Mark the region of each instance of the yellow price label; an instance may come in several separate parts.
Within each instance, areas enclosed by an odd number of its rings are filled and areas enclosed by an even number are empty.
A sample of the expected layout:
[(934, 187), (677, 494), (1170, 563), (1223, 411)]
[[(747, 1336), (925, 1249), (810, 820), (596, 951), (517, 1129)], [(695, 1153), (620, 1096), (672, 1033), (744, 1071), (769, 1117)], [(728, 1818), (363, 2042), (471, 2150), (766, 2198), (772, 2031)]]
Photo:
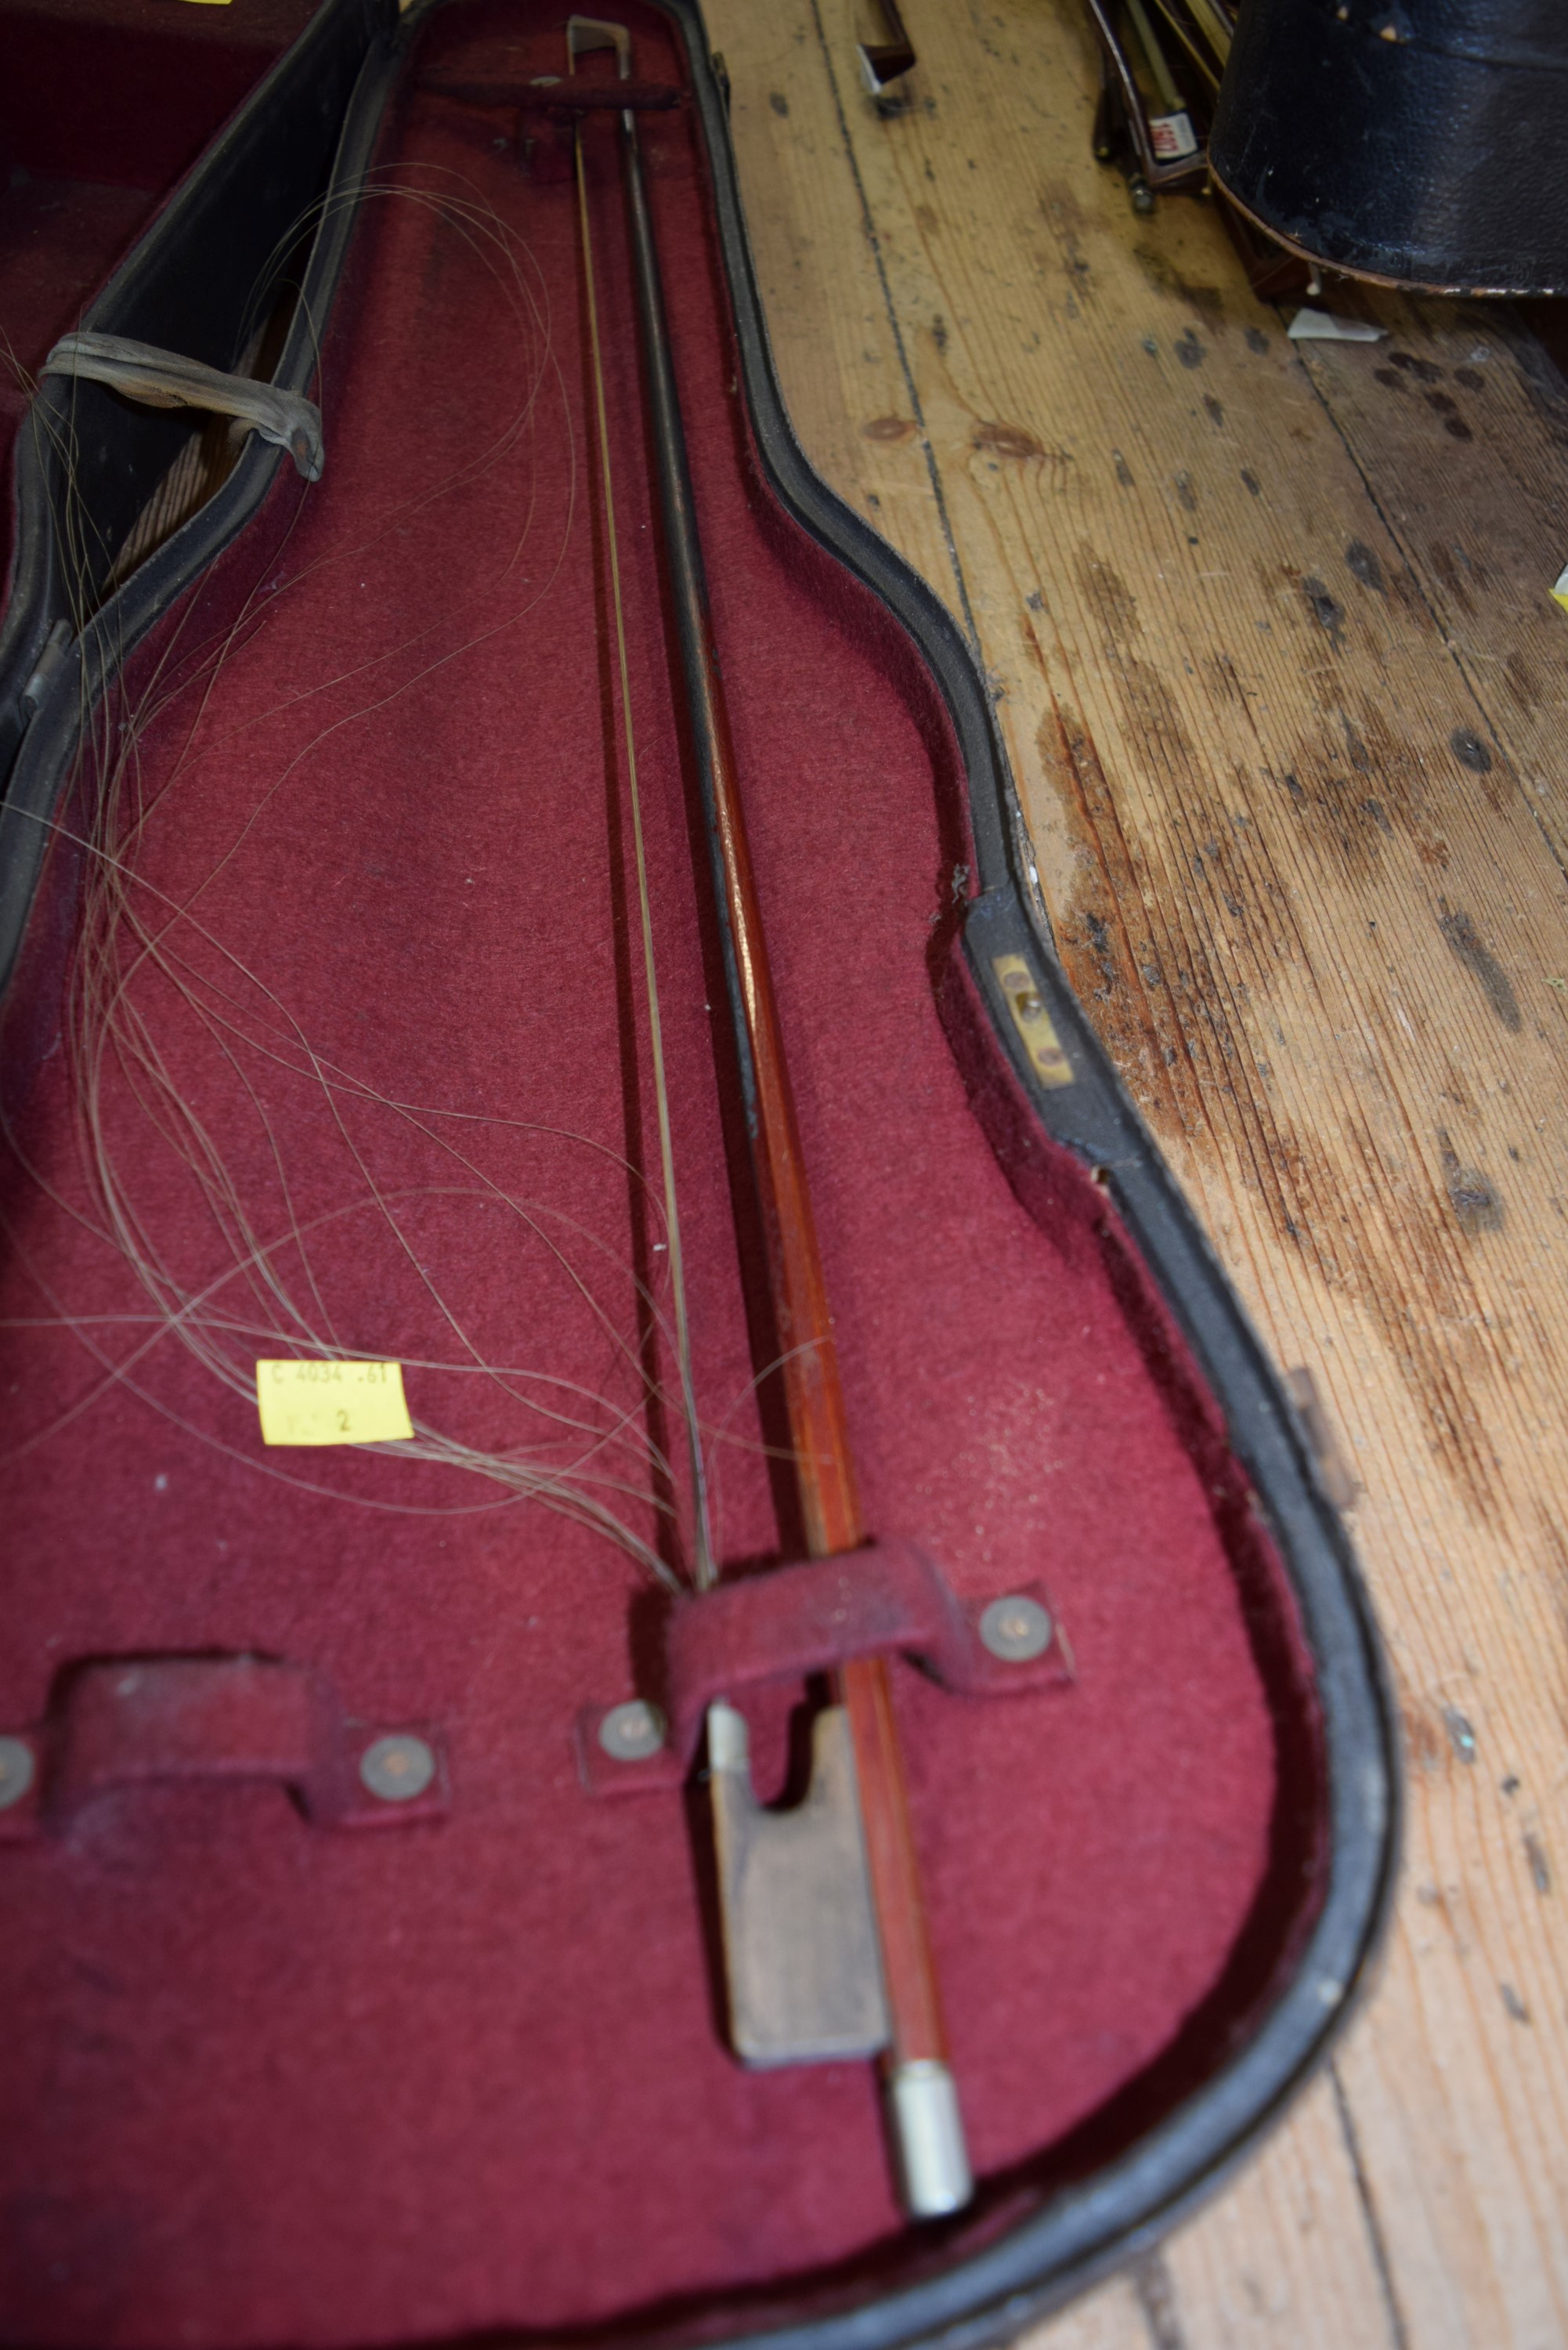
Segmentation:
[(263, 1440), (269, 1446), (316, 1446), (378, 1443), (412, 1438), (413, 1430), (404, 1395), (401, 1365), (396, 1362), (263, 1359), (256, 1362), (257, 1399)]

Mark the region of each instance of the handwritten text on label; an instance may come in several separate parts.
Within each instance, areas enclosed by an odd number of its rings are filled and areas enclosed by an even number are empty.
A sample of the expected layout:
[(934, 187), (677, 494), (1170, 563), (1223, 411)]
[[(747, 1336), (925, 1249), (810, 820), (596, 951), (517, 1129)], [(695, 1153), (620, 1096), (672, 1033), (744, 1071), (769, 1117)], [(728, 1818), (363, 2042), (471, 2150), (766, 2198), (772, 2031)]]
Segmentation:
[(377, 1443), (409, 1439), (414, 1434), (403, 1391), (401, 1366), (396, 1362), (261, 1359), (256, 1364), (257, 1399), (263, 1440), (268, 1445), (313, 1446)]

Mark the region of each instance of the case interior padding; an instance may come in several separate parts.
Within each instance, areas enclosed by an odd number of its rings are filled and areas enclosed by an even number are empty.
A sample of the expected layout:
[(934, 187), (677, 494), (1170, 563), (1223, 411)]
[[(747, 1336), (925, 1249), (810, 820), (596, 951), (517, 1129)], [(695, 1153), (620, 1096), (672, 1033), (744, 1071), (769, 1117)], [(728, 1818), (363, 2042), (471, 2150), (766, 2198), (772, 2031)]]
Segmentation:
[(247, 95), (269, 63), (295, 39), (314, 13), (312, 0), (232, 0), (225, 5), (172, 5), (169, 0), (5, 0), (3, 22), (8, 69), (0, 103), (0, 132), (10, 165), (36, 177), (117, 184), (161, 197)]
[[(981, 2197), (941, 2230), (902, 2221), (889, 2183), (872, 2069), (858, 2064), (749, 2074), (724, 2051), (715, 1987), (707, 1835), (699, 1796), (591, 1797), (579, 1781), (572, 1727), (584, 1704), (631, 1694), (656, 1636), (658, 1596), (604, 1537), (492, 1485), (391, 1451), (265, 1452), (240, 1383), (227, 1388), (169, 1331), (104, 1236), (101, 1200), (85, 1184), (79, 1035), (58, 950), (101, 764), (85, 759), (7, 1014), (7, 1640), (0, 1657), (0, 1730), (60, 1716), (72, 1669), (106, 1657), (254, 1653), (324, 1675), (355, 1721), (435, 1727), (449, 1758), (446, 1815), (364, 1835), (307, 1822), (275, 1784), (168, 1784), (116, 1794), (1, 1848), (7, 2031), (0, 2139), (0, 2302), (13, 2339), (146, 2350), (173, 2343), (350, 2345), (507, 2327), (693, 2333), (804, 2314), (885, 2290), (988, 2235), (1173, 2109), (1251, 2023), (1310, 1927), (1322, 1877), (1315, 1704), (1284, 1576), (1219, 1453), (1189, 1361), (1121, 1243), (1104, 1195), (1066, 1155), (1026, 1207), (976, 1118), (937, 1008), (972, 865), (956, 746), (938, 696), (875, 599), (779, 513), (749, 451), (692, 116), (643, 120), (719, 643), (833, 1302), (867, 1516), (877, 1535), (924, 1544), (966, 1599), (1042, 1581), (1071, 1642), (1072, 1688), (996, 1701), (956, 1698), (896, 1668), (926, 1891)], [(553, 12), (465, 0), (433, 17), (405, 75), (322, 361), (327, 463), (316, 489), (281, 474), (260, 522), (140, 650), (95, 739), (133, 721), (143, 816), (130, 897), (156, 945), (129, 980), (126, 1002), (235, 1182), (232, 1196), (179, 1163), (122, 1061), (108, 1063), (102, 1138), (135, 1204), (139, 1243), (232, 1325), (222, 1336), (239, 1372), (278, 1352), (285, 1289), (337, 1344), (405, 1365), (415, 1419), (485, 1448), (549, 1442), (520, 1396), (638, 1418), (636, 1275), (657, 1286), (663, 1242), (573, 189), (547, 125), (521, 169), (514, 109), (486, 109), (420, 87), (565, 70)], [(612, 118), (587, 133), (639, 761), (652, 882), (700, 1396), (730, 1572), (799, 1543), (764, 1456), (747, 1209), (711, 925), (661, 605)], [(760, 1780), (782, 1789), (801, 1690), (753, 1710)], [(661, 17), (627, 10), (645, 78), (680, 78), (680, 46)]]

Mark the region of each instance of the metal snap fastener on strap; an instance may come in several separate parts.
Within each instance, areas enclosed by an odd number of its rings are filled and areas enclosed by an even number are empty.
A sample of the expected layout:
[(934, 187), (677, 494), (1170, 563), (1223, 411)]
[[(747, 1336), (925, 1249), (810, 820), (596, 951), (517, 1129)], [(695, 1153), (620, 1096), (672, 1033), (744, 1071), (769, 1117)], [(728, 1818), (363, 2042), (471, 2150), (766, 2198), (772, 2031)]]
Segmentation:
[(1023, 1595), (1010, 1595), (992, 1601), (981, 1616), (978, 1628), (982, 1644), (993, 1655), (1003, 1661), (1025, 1662), (1043, 1655), (1054, 1635), (1052, 1615), (1035, 1600)]
[(598, 1729), (599, 1742), (606, 1752), (620, 1761), (639, 1761), (648, 1758), (663, 1748), (666, 1722), (658, 1709), (639, 1699), (615, 1706), (606, 1714)]
[(436, 1762), (432, 1750), (424, 1740), (410, 1733), (392, 1733), (378, 1739), (363, 1753), (358, 1765), (361, 1781), (371, 1793), (388, 1802), (398, 1803), (413, 1800), (427, 1791), (435, 1776)]

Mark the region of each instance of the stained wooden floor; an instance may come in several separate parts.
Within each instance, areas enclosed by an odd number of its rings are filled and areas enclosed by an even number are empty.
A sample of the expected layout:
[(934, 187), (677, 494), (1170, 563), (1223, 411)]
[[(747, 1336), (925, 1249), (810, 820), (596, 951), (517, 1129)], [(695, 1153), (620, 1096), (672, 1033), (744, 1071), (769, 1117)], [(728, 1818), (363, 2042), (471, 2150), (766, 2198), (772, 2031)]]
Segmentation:
[(1188, 198), (1141, 222), (1088, 154), (1092, 61), (1075, 0), (900, 0), (919, 57), (908, 113), (882, 120), (859, 93), (849, 0), (707, 0), (711, 36), (728, 61), (744, 195), (778, 363), (802, 442), (823, 473), (910, 557), (972, 631), (993, 681), (1067, 969), (1280, 1361), (1311, 1367), (1363, 1492), (1352, 1522), (1389, 1648), (1404, 1716), (1409, 1801), (1403, 1890), (1379, 1988), (1317, 2086), (1229, 2192), (1137, 2271), (1036, 2334), (1031, 2350), (1553, 2350), (1568, 2342), (1568, 1452), (1562, 1404), (1568, 1348), (1568, 619), (1547, 593), (1568, 557), (1568, 395), (1506, 314), (1379, 297), (1382, 344), (1291, 346), (1281, 316), (1254, 303), (1213, 212)]

